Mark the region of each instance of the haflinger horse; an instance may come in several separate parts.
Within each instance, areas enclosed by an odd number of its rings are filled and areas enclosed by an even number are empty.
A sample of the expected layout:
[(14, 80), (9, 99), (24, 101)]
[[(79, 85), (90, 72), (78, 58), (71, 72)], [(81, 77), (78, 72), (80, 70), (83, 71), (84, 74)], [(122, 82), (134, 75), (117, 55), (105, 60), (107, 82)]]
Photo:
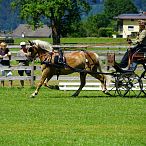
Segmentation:
[[(101, 87), (103, 92), (106, 93), (107, 89), (106, 87), (106, 83), (108, 79), (107, 75), (103, 74), (99, 60), (99, 56), (95, 53), (90, 51), (74, 51), (70, 53), (64, 53), (64, 58), (65, 62), (61, 65), (55, 64), (54, 59), (56, 55), (57, 54), (52, 52), (53, 49), (50, 43), (44, 41), (38, 40), (32, 40), (34, 41), (29, 41), (30, 45), (28, 48), (27, 52), (27, 56), (29, 60), (32, 60), (36, 58), (38, 56), (41, 62), (42, 74), (40, 82), (39, 82), (35, 91), (31, 96), (31, 97), (35, 97), (38, 93), (40, 88), (44, 83), (49, 81), (53, 76), (54, 75), (67, 75), (72, 73), (76, 71), (77, 72), (79, 72), (80, 76), (80, 85), (78, 89), (72, 96), (78, 96), (83, 87), (85, 86), (86, 82), (86, 75), (89, 74), (97, 79), (101, 82)], [(99, 70), (99, 72), (96, 71)]]

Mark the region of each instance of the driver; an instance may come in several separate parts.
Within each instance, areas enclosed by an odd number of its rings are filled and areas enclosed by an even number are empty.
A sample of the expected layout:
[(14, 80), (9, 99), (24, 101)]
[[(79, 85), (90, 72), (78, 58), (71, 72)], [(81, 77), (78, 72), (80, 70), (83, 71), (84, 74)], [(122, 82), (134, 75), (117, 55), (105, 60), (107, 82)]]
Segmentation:
[[(122, 59), (120, 63), (116, 63), (116, 61), (114, 66), (113, 66), (116, 70), (117, 71), (123, 70), (120, 68), (125, 68), (129, 65), (128, 64), (129, 55), (133, 55), (136, 51), (140, 49), (141, 50), (143, 50), (143, 47), (146, 46), (146, 26), (145, 28), (146, 22), (144, 20), (140, 20), (138, 21), (139, 23), (139, 33), (135, 40), (127, 39), (127, 40), (130, 45), (132, 44), (135, 46), (129, 49), (128, 48)], [(135, 66), (133, 63), (132, 65), (134, 65), (130, 67), (129, 69), (131, 70), (135, 70), (135, 69), (137, 65), (135, 62)]]

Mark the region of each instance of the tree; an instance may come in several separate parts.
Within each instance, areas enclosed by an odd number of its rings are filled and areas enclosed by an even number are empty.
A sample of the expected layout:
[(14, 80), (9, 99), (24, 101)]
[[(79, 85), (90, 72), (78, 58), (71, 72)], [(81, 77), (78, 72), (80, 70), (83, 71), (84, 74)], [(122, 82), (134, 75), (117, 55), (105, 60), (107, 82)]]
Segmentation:
[(112, 18), (120, 14), (125, 13), (136, 13), (138, 12), (136, 7), (132, 1), (130, 0), (105, 0), (104, 5), (104, 12), (108, 17), (110, 19), (114, 19)]
[(107, 28), (101, 27), (98, 31), (98, 36), (101, 37), (112, 37), (113, 32), (114, 32), (112, 28), (108, 28), (107, 26)]
[(98, 36), (98, 29), (102, 27), (107, 27), (108, 26), (110, 22), (106, 15), (102, 14), (98, 14), (88, 17), (88, 19), (84, 22), (84, 26), (87, 34), (87, 36)]
[[(60, 44), (60, 38), (61, 32), (64, 22), (71, 24), (74, 20), (77, 20), (75, 18), (79, 18), (81, 13), (82, 12), (86, 12), (89, 10), (89, 6), (86, 0), (12, 0), (12, 7), (17, 8), (19, 8), (20, 12), (20, 15), (23, 20), (27, 20), (25, 21), (30, 24), (34, 27), (34, 29), (42, 25), (45, 18), (46, 19), (47, 19), (49, 25), (51, 26), (52, 30), (53, 44)], [(77, 16), (78, 13), (78, 17)]]
[(81, 18), (79, 14), (80, 13), (81, 13), (80, 9), (77, 5), (77, 4), (76, 0), (72, 0), (72, 8), (68, 10), (68, 14), (64, 16), (63, 20), (62, 18), (62, 23), (60, 24), (62, 29), (61, 30), (61, 34), (63, 37), (70, 36), (75, 33), (78, 32), (79, 28), (80, 27), (78, 27), (81, 20)]

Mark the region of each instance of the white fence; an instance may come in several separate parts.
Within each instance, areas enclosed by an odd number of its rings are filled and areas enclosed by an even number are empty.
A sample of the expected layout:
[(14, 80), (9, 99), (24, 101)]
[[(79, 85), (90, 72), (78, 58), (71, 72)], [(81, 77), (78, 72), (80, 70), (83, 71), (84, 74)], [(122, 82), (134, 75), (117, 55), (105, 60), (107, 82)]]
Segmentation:
[[(4, 76), (0, 76), (0, 81), (11, 80), (30, 80), (31, 82), (31, 86), (35, 86), (34, 85), (35, 80), (39, 80), (40, 78), (40, 76), (34, 76), (35, 70), (39, 70), (41, 69), (40, 66), (36, 66), (35, 67), (34, 62), (32, 62), (31, 66), (21, 66), (17, 65), (9, 67), (5, 67), (5, 66), (0, 68), (2, 70), (9, 70), (13, 71), (24, 70), (31, 70), (31, 76), (10, 76), (8, 77)], [(79, 84), (78, 79), (78, 81), (70, 82), (72, 78), (66, 75), (67, 76), (61, 76), (60, 75), (59, 80), (60, 78), (59, 83), (60, 90), (76, 90), (78, 88)], [(94, 79), (90, 79), (91, 81), (87, 83), (83, 90), (101, 90), (100, 83), (98, 82), (95, 83), (94, 81), (97, 81)], [(94, 50), (95, 53), (96, 51), (99, 55), (101, 60), (105, 61), (105, 64), (107, 60), (107, 52), (111, 51), (109, 50), (101, 50), (103, 51), (96, 49), (98, 50)], [(117, 51), (119, 50), (115, 51), (116, 55), (116, 59), (120, 60), (122, 55), (123, 56), (124, 51)], [(24, 60), (27, 58), (23, 57), (25, 58), (20, 57), (16, 57), (16, 55), (15, 55), (11, 57), (11, 60)], [(68, 48), (74, 48), (79, 47), (83, 48), (88, 47), (90, 46), (69, 46), (62, 46)], [(101, 47), (103, 48), (112, 47), (117, 48), (115, 47), (117, 46), (99, 46), (101, 49)], [(54, 77), (50, 80), (56, 80), (56, 77)], [(16, 51), (12, 51), (12, 53), (16, 54)], [(98, 46), (91, 46), (94, 47), (98, 48)], [(113, 84), (112, 84), (110, 88), (112, 88)], [(16, 48), (16, 46), (14, 47), (13, 45), (13, 48)], [(87, 82), (88, 80), (90, 78), (87, 78)], [(68, 81), (65, 80), (68, 78)], [(117, 47), (118, 49), (120, 46)], [(12, 46), (9, 47), (12, 48)], [(65, 51), (67, 50), (66, 48)], [(106, 64), (105, 65), (106, 68)]]
[[(11, 67), (7, 66), (1, 66), (0, 68), (1, 72), (2, 70), (7, 71), (7, 70), (10, 71), (14, 72), (12, 71), (25, 70), (31, 70), (31, 76), (18, 76), (20, 75), (16, 76), (12, 76), (14, 75), (10, 76), (0, 76), (0, 81), (4, 81), (9, 80), (9, 81), (18, 80), (30, 80), (31, 82), (31, 86), (34, 86), (34, 82), (35, 78), (34, 76), (34, 72), (36, 68), (36, 66), (34, 66), (34, 62), (32, 62), (31, 66), (19, 66), (19, 64), (14, 66), (9, 66)], [(12, 60), (26, 60), (26, 57), (25, 59), (21, 57), (12, 57), (11, 61)]]
[[(80, 82), (59, 82), (59, 89), (62, 90), (66, 91), (67, 90), (77, 90), (79, 88)], [(87, 82), (85, 86), (82, 90), (93, 90), (91, 91), (97, 90), (95, 91), (99, 90), (102, 90), (101, 85), (101, 83), (97, 82)], [(115, 87), (114, 83), (110, 83), (110, 84), (107, 89), (110, 90), (112, 89), (115, 90), (114, 85)]]

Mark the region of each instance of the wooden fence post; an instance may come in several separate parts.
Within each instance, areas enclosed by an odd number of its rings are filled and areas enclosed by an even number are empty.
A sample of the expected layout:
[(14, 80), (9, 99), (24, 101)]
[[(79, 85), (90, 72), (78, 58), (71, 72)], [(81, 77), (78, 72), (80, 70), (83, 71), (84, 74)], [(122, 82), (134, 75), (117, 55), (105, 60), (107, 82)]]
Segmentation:
[(34, 84), (34, 60), (32, 61), (31, 70), (31, 85), (33, 88)]

